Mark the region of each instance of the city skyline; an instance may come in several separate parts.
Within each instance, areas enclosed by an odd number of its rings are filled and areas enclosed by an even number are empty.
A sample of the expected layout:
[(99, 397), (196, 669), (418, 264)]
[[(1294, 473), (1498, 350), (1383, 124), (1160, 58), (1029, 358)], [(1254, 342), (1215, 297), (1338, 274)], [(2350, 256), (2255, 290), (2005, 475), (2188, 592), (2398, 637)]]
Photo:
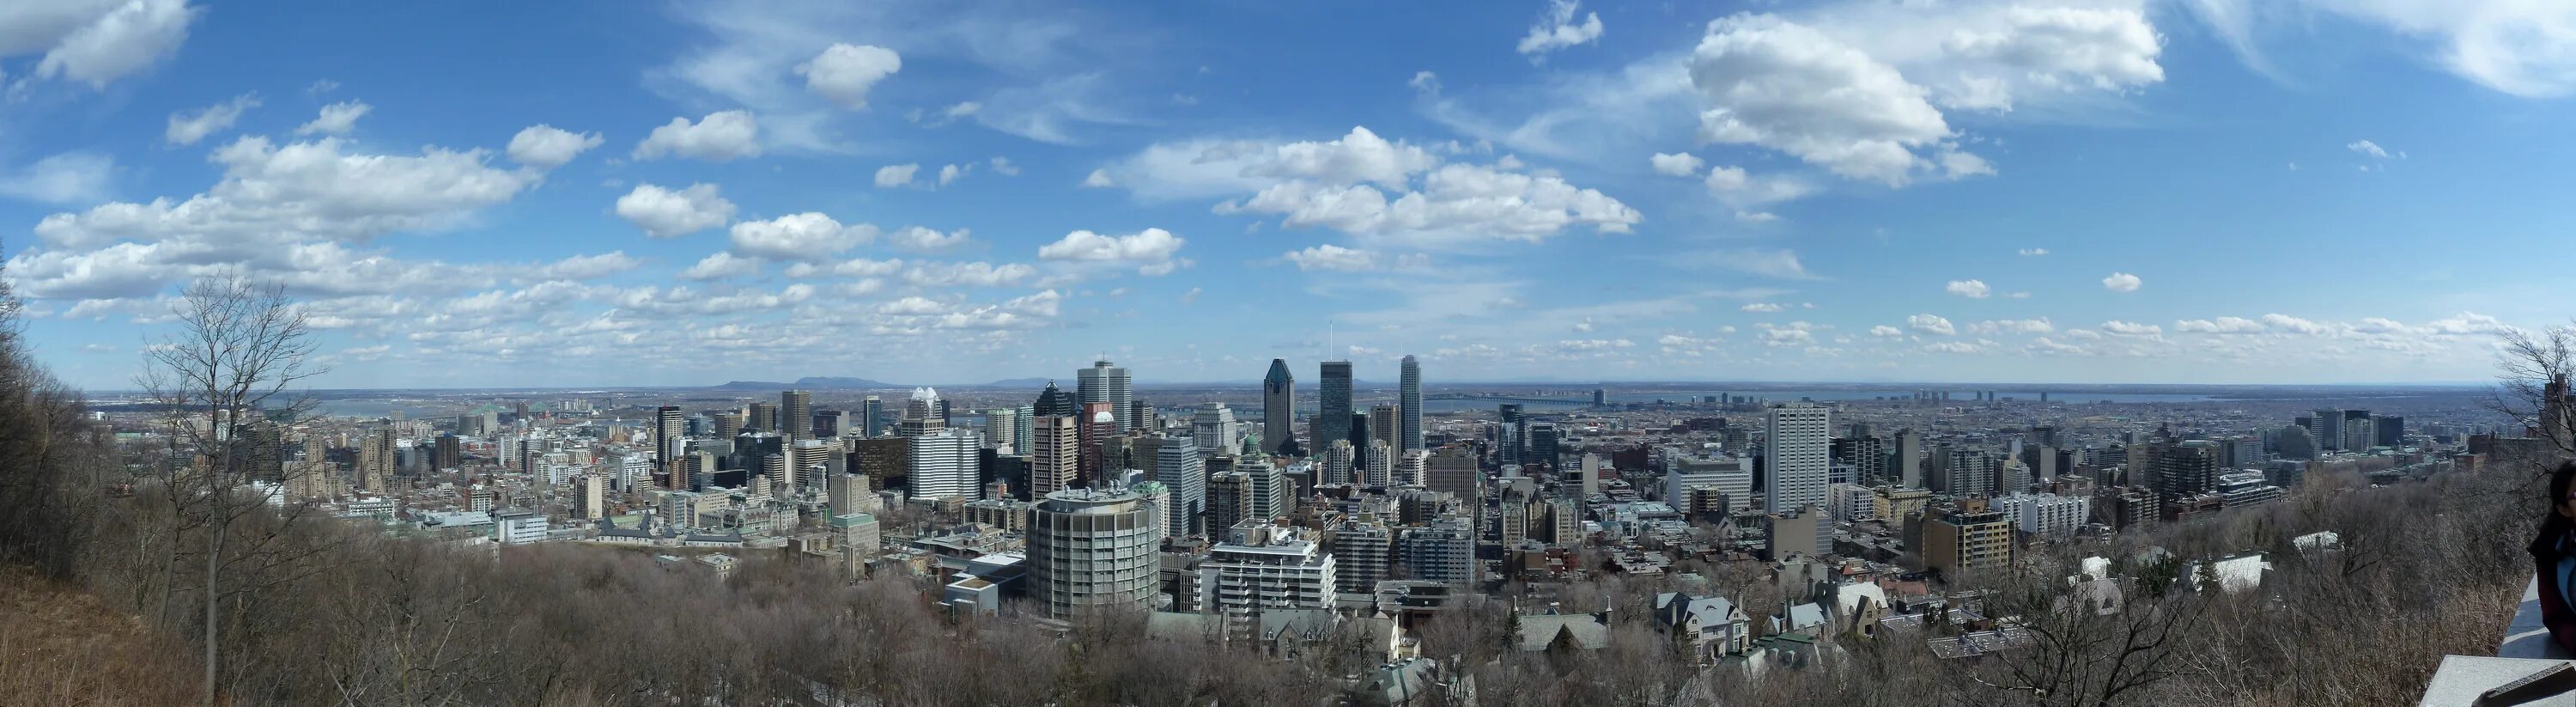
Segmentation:
[[(320, 329), (321, 388), (684, 386), (818, 374), (968, 383), (1063, 373), (1099, 357), (1136, 371), (1138, 383), (1257, 380), (1263, 359), (1348, 360), (1390, 383), (1398, 356), (1418, 355), (1437, 381), (2057, 382), (2210, 384), (2451, 383), (2486, 380), (2497, 332), (2563, 322), (2548, 296), (2568, 283), (2544, 254), (2556, 243), (2545, 165), (2565, 156), (2569, 58), (2515, 50), (2481, 21), (2568, 26), (2562, 12), (2492, 3), (2482, 12), (2069, 0), (1924, 8), (1867, 2), (1674, 8), (1539, 2), (1381, 8), (1379, 25), (1255, 6), (1173, 12), (1010, 4), (793, 8), (738, 2), (653, 4), (650, 12), (500, 7), (469, 19), (409, 8), (285, 8), (147, 0), (135, 16), (67, 9), (0, 50), (13, 98), (0, 112), (0, 242), (37, 359), (75, 386), (128, 389), (178, 287), (216, 267), (282, 281)], [(1791, 87), (1843, 86), (1846, 103)], [(301, 42), (274, 42), (271, 27), (292, 22)]]

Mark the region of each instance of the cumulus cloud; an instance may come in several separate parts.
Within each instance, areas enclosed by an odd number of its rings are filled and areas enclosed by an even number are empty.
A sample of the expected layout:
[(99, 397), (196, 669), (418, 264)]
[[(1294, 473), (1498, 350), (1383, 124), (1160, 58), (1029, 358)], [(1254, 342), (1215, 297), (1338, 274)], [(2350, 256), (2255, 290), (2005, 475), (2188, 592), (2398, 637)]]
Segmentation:
[(2103, 322), (2099, 327), (2102, 332), (2117, 336), (2140, 337), (2156, 337), (2161, 335), (2163, 329), (2158, 325), (2129, 322), (2117, 320)]
[(2115, 272), (2103, 279), (2102, 284), (2108, 291), (2124, 293), (2136, 291), (2142, 287), (2142, 279), (2135, 275), (2121, 272)]
[(731, 246), (738, 254), (781, 261), (822, 261), (875, 238), (878, 229), (868, 224), (844, 225), (827, 215), (813, 212), (803, 212), (760, 221), (745, 221), (734, 225), (730, 231)]
[(893, 50), (876, 46), (835, 43), (809, 61), (796, 67), (794, 72), (806, 77), (808, 89), (849, 109), (864, 109), (867, 105), (868, 92), (875, 84), (899, 71), (901, 67), (900, 56)]
[(701, 183), (674, 190), (647, 183), (639, 185), (615, 203), (616, 214), (643, 229), (649, 237), (670, 238), (726, 225), (737, 210), (735, 205), (720, 196), (718, 185)]
[(2044, 248), (2023, 248), (2018, 251), (2018, 254), (2024, 256), (2045, 256), (2049, 254), (2048, 250)]
[(1117, 186), (1114, 180), (1110, 177), (1105, 169), (1096, 169), (1091, 172), (1080, 182), (1080, 186), (1087, 188), (1109, 188)]
[(1695, 176), (1704, 165), (1704, 161), (1695, 155), (1686, 153), (1656, 153), (1650, 157), (1650, 165), (1656, 173), (1667, 176), (1684, 177)]
[(1581, 22), (1576, 21), (1579, 5), (1579, 0), (1550, 0), (1549, 9), (1518, 44), (1517, 52), (1535, 57), (1551, 51), (1593, 42), (1603, 34), (1604, 27), (1597, 13), (1585, 13)]
[(1371, 253), (1330, 244), (1324, 244), (1306, 249), (1288, 252), (1284, 256), (1301, 270), (1339, 271), (1344, 272), (1374, 270), (1375, 262)]
[(2012, 319), (1983, 321), (1971, 325), (1969, 329), (1974, 333), (1982, 335), (1991, 335), (2007, 333), (2024, 334), (2038, 334), (2051, 333), (2055, 331), (2053, 324), (2046, 317), (2034, 319)]
[(637, 159), (649, 160), (669, 156), (721, 162), (761, 154), (761, 148), (758, 142), (759, 130), (753, 114), (738, 109), (712, 113), (693, 123), (685, 117), (677, 117), (665, 125), (655, 128), (635, 149), (631, 156)]
[(1875, 325), (1868, 331), (1872, 336), (1883, 338), (1895, 338), (1904, 336), (1903, 331), (1894, 327), (1885, 325)]
[(1912, 330), (1921, 333), (1945, 336), (1955, 335), (1957, 330), (1953, 324), (1945, 318), (1930, 314), (1917, 314), (1909, 317), (1907, 321), (1908, 327)]
[(922, 226), (911, 226), (893, 231), (887, 235), (887, 242), (897, 249), (923, 253), (943, 252), (961, 248), (970, 242), (970, 232), (966, 229), (944, 232)]
[(337, 102), (323, 107), (315, 119), (296, 128), (294, 132), (298, 135), (320, 134), (329, 135), (343, 135), (353, 130), (356, 121), (373, 110), (370, 105), (360, 101)]
[(1084, 181), (1087, 186), (1122, 185), (1142, 198), (1158, 200), (1250, 194), (1214, 205), (1215, 213), (1277, 215), (1286, 228), (1323, 227), (1367, 238), (1401, 241), (1414, 246), (1456, 245), (1483, 239), (1540, 241), (1573, 228), (1589, 227), (1599, 233), (1625, 233), (1643, 218), (1637, 211), (1596, 190), (1578, 187), (1553, 174), (1527, 172), (1507, 158), (1488, 165), (1445, 163), (1429, 149), (1383, 138), (1362, 126), (1336, 140), (1281, 143), (1235, 140), (1204, 140), (1155, 144)]
[(721, 251), (707, 256), (680, 273), (680, 278), (692, 280), (712, 280), (745, 277), (757, 274), (761, 266), (761, 260), (736, 256), (729, 252)]
[(121, 2), (102, 0), (37, 0), (0, 8), (0, 58), (42, 51), (33, 74), (38, 79), (64, 78), (101, 88), (119, 78), (141, 72), (176, 52), (202, 8), (190, 6), (186, 0), (128, 0)]
[(1704, 184), (1711, 195), (1721, 203), (1736, 209), (1736, 218), (1748, 221), (1772, 221), (1776, 216), (1760, 209), (1773, 204), (1794, 200), (1809, 195), (1814, 190), (1803, 181), (1789, 177), (1754, 175), (1739, 167), (1717, 166), (1709, 169)]
[(604, 139), (596, 133), (576, 133), (542, 124), (523, 129), (515, 135), (506, 148), (507, 155), (515, 162), (542, 169), (553, 169), (569, 162), (583, 152), (601, 145)]
[(2222, 334), (2249, 334), (2262, 332), (2266, 328), (2259, 322), (2243, 318), (2222, 316), (2214, 319), (2177, 320), (2175, 329), (2179, 332)]
[(1945, 287), (1945, 292), (1949, 294), (1974, 299), (1981, 299), (1988, 298), (1991, 294), (1991, 288), (1980, 280), (1949, 281)]
[(1941, 113), (1928, 102), (1923, 89), (1861, 50), (1804, 25), (1770, 15), (1741, 14), (1713, 22), (1690, 60), (1692, 82), (1710, 107), (1701, 116), (1701, 138), (1709, 142), (1754, 145), (1783, 152), (1843, 176), (1900, 186), (1908, 182), (1919, 160), (1913, 150), (1947, 140), (1951, 130)]
[(1084, 230), (1077, 230), (1054, 242), (1041, 246), (1037, 252), (1041, 260), (1116, 267), (1133, 267), (1141, 274), (1151, 276), (1164, 275), (1188, 264), (1188, 260), (1175, 257), (1186, 241), (1161, 228), (1149, 228), (1140, 232), (1123, 236), (1107, 236)]
[(990, 159), (989, 163), (993, 171), (1004, 176), (1018, 176), (1022, 171), (1009, 158), (997, 156)]
[(260, 102), (253, 94), (243, 94), (228, 101), (185, 114), (174, 113), (168, 116), (165, 139), (169, 144), (183, 146), (192, 145), (213, 134), (231, 128), (246, 110), (260, 106)]
[(919, 168), (919, 164), (900, 164), (881, 167), (875, 172), (874, 183), (877, 188), (893, 188), (911, 185)]
[(1778, 279), (1799, 280), (1812, 280), (1821, 279), (1806, 270), (1795, 251), (1787, 249), (1739, 249), (1710, 252), (1699, 261), (1724, 268)]
[(1740, 306), (1738, 311), (1757, 313), (1776, 313), (1786, 310), (1781, 304), (1765, 302), (1761, 303), (1751, 303)]
[(963, 165), (953, 164), (942, 166), (937, 175), (937, 184), (942, 187), (948, 186), (967, 174), (973, 167), (972, 162)]

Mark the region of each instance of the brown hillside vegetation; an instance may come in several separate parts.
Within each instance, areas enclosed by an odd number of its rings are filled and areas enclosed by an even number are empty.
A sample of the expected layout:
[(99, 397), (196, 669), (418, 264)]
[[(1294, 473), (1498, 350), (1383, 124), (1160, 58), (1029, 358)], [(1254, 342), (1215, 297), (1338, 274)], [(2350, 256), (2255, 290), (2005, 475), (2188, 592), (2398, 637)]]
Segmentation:
[(190, 648), (179, 641), (145, 627), (139, 620), (107, 609), (93, 596), (62, 584), (42, 579), (19, 568), (0, 569), (0, 704), (106, 707), (120, 705), (152, 706), (196, 703), (200, 698), (191, 675)]

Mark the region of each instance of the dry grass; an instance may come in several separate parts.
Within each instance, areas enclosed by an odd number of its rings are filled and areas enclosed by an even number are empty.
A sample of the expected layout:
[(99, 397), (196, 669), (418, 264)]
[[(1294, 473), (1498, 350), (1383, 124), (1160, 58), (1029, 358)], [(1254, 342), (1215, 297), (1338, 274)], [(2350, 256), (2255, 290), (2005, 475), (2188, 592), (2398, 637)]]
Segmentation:
[(110, 611), (84, 591), (41, 579), (18, 568), (0, 568), (0, 705), (37, 705), (77, 707), (188, 705), (199, 701), (197, 666), (184, 643), (144, 627), (137, 619)]

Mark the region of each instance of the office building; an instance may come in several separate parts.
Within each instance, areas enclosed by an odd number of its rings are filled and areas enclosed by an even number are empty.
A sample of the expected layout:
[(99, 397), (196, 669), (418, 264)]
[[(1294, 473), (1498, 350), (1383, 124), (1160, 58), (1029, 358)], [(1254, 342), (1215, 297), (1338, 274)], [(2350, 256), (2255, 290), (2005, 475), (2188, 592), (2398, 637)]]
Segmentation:
[(433, 468), (442, 471), (462, 468), (462, 446), (461, 439), (455, 435), (442, 433), (434, 439)]
[(1367, 414), (1369, 431), (1353, 444), (1366, 451), (1375, 443), (1382, 442), (1392, 448), (1399, 444), (1400, 428), (1400, 410), (1397, 405), (1389, 404), (1372, 405)]
[(911, 498), (955, 499), (972, 500), (980, 496), (979, 435), (972, 430), (945, 427), (909, 438), (910, 454), (909, 484)]
[(1081, 459), (1080, 431), (1074, 417), (1069, 416), (1046, 415), (1033, 420), (1029, 453), (1031, 497), (1041, 499), (1056, 491), (1072, 488), (1081, 477), (1080, 463)]
[(1077, 370), (1078, 404), (1106, 404), (1117, 423), (1116, 431), (1122, 433), (1138, 429), (1136, 420), (1131, 417), (1133, 400), (1132, 382), (1128, 369), (1114, 366), (1109, 360), (1097, 360), (1091, 367)]
[(907, 438), (922, 436), (949, 426), (940, 411), (943, 403), (934, 388), (922, 387), (914, 390), (907, 400), (896, 430), (897, 436)]
[(2403, 416), (2377, 416), (2373, 419), (2376, 436), (2375, 445), (2394, 449), (2404, 446), (2405, 425)]
[(1893, 450), (1892, 465), (1888, 472), (1895, 484), (1907, 488), (1926, 488), (1922, 472), (1923, 447), (1920, 435), (1910, 429), (1901, 429), (1896, 435), (1895, 449)]
[(1352, 431), (1350, 420), (1353, 414), (1352, 388), (1353, 384), (1351, 363), (1347, 361), (1324, 361), (1320, 365), (1319, 409), (1312, 418), (1310, 439), (1315, 449), (1322, 450), (1336, 440), (1348, 440)]
[(1328, 550), (1337, 561), (1337, 591), (1348, 594), (1372, 593), (1377, 582), (1391, 579), (1397, 533), (1384, 523), (1373, 519), (1345, 519), (1333, 526), (1329, 538)]
[(1826, 408), (1808, 405), (1787, 405), (1769, 409), (1766, 420), (1764, 509), (1774, 514), (1792, 511), (1805, 505), (1824, 506), (1830, 470), (1830, 415)]
[(763, 432), (776, 433), (784, 432), (780, 426), (779, 410), (776, 405), (763, 402), (754, 402), (749, 405), (749, 427)]
[(1499, 463), (1516, 464), (1520, 462), (1526, 439), (1526, 422), (1522, 414), (1522, 405), (1504, 402), (1498, 406), (1498, 425), (1496, 432), (1497, 459)]
[(1473, 521), (1463, 516), (1449, 516), (1434, 521), (1424, 526), (1403, 530), (1399, 540), (1399, 554), (1415, 579), (1455, 585), (1468, 585), (1477, 582), (1474, 556), (1475, 534)]
[(1559, 429), (1555, 423), (1541, 422), (1527, 424), (1526, 429), (1527, 440), (1526, 451), (1521, 461), (1526, 465), (1543, 465), (1551, 469), (1556, 467), (1558, 460)]
[(1462, 499), (1481, 499), (1482, 476), (1474, 450), (1462, 444), (1445, 446), (1432, 451), (1425, 464), (1425, 485), (1429, 490), (1453, 493)]
[(862, 437), (873, 438), (882, 436), (885, 428), (884, 423), (886, 412), (883, 400), (879, 396), (869, 395), (863, 399), (860, 409), (860, 433)]
[(782, 391), (779, 415), (786, 428), (779, 431), (791, 439), (813, 439), (814, 433), (810, 391), (790, 390)]
[(2319, 452), (2343, 450), (2345, 441), (2343, 427), (2345, 419), (2344, 411), (2338, 409), (2327, 408), (2316, 410), (2311, 420), (2310, 434)]
[(1221, 402), (1211, 402), (1202, 405), (1192, 416), (1192, 435), (1199, 449), (1206, 454), (1229, 454), (1239, 449), (1240, 427), (1234, 417), (1231, 409)]
[(1139, 494), (1119, 488), (1061, 490), (1048, 495), (1032, 510), (1026, 541), (1029, 593), (1047, 617), (1060, 619), (1151, 610), (1159, 579), (1159, 550), (1162, 528)]
[(1267, 522), (1288, 514), (1293, 508), (1293, 495), (1288, 480), (1281, 469), (1259, 454), (1236, 461), (1235, 470), (1247, 477), (1246, 519)]
[(686, 488), (685, 470), (680, 467), (680, 458), (685, 450), (684, 419), (680, 408), (673, 406), (657, 407), (652, 439), (655, 451), (655, 465), (658, 473), (664, 475), (665, 488), (679, 489)]
[(1423, 408), (1421, 372), (1418, 360), (1412, 355), (1406, 355), (1401, 359), (1398, 404), (1400, 409), (1396, 437), (1398, 450), (1403, 451), (1425, 450), (1425, 432), (1423, 424)]
[(1323, 445), (1320, 459), (1322, 471), (1317, 483), (1334, 484), (1350, 484), (1361, 483), (1356, 474), (1357, 453), (1350, 441), (1343, 439), (1334, 439)]
[(1284, 360), (1275, 358), (1264, 380), (1263, 395), (1263, 427), (1261, 441), (1263, 450), (1281, 456), (1294, 456), (1297, 449), (1293, 429), (1295, 394), (1294, 378)]
[(1160, 439), (1160, 444), (1156, 451), (1156, 467), (1150, 476), (1170, 489), (1170, 536), (1185, 537), (1196, 533), (1200, 515), (1206, 511), (1206, 477), (1202, 459), (1193, 440), (1185, 437), (1171, 436), (1147, 439)]
[[(1209, 474), (1206, 493), (1208, 525), (1212, 528), (1229, 528), (1254, 518), (1251, 511), (1252, 479), (1248, 474), (1237, 470)], [(1265, 518), (1256, 522), (1267, 523)]]

